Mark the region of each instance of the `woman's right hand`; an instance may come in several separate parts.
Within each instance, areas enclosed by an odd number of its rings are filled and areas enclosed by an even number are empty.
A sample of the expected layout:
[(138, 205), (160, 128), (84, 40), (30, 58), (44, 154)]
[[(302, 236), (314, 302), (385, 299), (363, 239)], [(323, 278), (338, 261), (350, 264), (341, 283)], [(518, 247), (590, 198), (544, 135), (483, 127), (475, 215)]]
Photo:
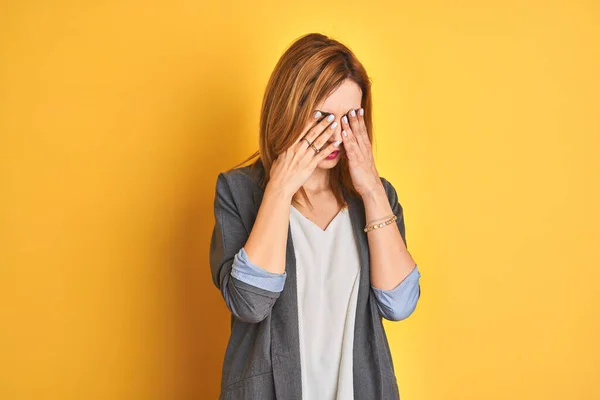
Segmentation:
[[(321, 119), (317, 124), (311, 127), (314, 121), (309, 122), (297, 140), (289, 148), (279, 155), (272, 165), (270, 171), (270, 178), (267, 186), (273, 187), (283, 191), (291, 197), (299, 190), (310, 176), (320, 162), (335, 150), (337, 150), (341, 142), (337, 141), (322, 148), (334, 132), (338, 122), (332, 122), (335, 118), (333, 114), (329, 114), (329, 116)], [(318, 154), (305, 139), (308, 139), (317, 149), (321, 149)], [(320, 118), (320, 113), (316, 113), (314, 118)]]

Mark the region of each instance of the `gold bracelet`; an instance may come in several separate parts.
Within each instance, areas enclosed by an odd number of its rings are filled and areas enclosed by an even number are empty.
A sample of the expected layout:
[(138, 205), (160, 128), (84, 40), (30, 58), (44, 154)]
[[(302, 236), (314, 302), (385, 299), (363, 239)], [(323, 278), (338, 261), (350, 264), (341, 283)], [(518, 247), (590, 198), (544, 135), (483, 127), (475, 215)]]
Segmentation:
[(382, 222), (388, 218), (390, 218), (395, 214), (391, 214), (374, 220), (372, 220), (365, 225), (366, 226), (370, 225), (371, 224), (378, 223), (379, 221), (383, 221)]
[(375, 224), (368, 226), (368, 225), (364, 228), (364, 232), (368, 232), (373, 230), (376, 229), (381, 228), (390, 224), (397, 220), (397, 217), (394, 215), (393, 217), (386, 221), (381, 223)]

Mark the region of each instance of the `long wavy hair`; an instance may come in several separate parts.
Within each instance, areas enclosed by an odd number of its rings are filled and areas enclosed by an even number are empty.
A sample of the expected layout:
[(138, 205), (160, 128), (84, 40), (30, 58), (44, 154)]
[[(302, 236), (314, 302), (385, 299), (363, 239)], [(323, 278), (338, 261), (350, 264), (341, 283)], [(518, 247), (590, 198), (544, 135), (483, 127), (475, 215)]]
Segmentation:
[[(280, 58), (271, 74), (263, 98), (260, 117), (259, 150), (231, 169), (234, 169), (258, 157), (252, 164), (252, 168), (264, 168), (264, 174), (259, 186), (264, 189), (270, 178), (270, 169), (277, 156), (293, 144), (311, 118), (314, 110), (319, 103), (323, 101), (347, 79), (356, 83), (362, 90), (361, 106), (364, 110), (364, 120), (371, 143), (373, 143), (371, 83), (364, 67), (349, 48), (337, 41), (319, 33), (310, 33), (302, 36), (293, 42)], [(351, 195), (358, 196), (350, 177), (347, 157), (342, 157), (336, 166), (330, 169), (330, 185), (338, 202), (345, 205), (342, 188), (346, 189)], [(302, 186), (292, 199), (292, 203), (298, 204), (298, 195), (302, 195), (311, 208), (312, 206), (305, 191)]]

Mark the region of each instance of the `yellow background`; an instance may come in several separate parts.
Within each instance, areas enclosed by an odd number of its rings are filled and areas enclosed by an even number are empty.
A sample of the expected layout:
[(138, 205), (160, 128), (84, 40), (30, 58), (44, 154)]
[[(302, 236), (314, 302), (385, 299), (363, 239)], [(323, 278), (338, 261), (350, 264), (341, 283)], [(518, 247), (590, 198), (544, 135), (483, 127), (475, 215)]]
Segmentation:
[(600, 244), (599, 181), (600, 6), (595, 1), (550, 1), (296, 2), (110, 1), (64, 2), (17, 0), (2, 2), (0, 30), (0, 399), (209, 399), (217, 397), (223, 355), (229, 331), (229, 314), (209, 274), (208, 247), (212, 226), (215, 176), (256, 150), (260, 103), (269, 74), (285, 48), (304, 32), (323, 32), (350, 45), (373, 78), (376, 159), (379, 171), (395, 185), (405, 209), (408, 245), (422, 272), (422, 297), (415, 313), (403, 322), (387, 324), (402, 400), (467, 399), (600, 399), (599, 362)]

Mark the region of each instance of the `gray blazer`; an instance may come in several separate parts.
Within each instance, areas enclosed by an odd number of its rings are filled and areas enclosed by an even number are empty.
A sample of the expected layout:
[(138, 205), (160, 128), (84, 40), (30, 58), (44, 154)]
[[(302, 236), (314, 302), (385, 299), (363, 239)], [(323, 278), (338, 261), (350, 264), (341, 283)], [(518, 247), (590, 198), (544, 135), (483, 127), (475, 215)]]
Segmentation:
[[(255, 221), (264, 191), (257, 185), (264, 176), (264, 169), (260, 160), (257, 167), (247, 166), (220, 173), (217, 179), (214, 206), (215, 222), (210, 245), (210, 264), (213, 281), (224, 297), (229, 297), (228, 306), (231, 312), (231, 333), (225, 354), (222, 371), (220, 400), (269, 400), (273, 399), (290, 400), (300, 400), (302, 396), (301, 386), (295, 254), (290, 229), (288, 233), (286, 252), (286, 268), (287, 276), (283, 292), (272, 292), (258, 288), (236, 279), (230, 275), (235, 254), (244, 246)], [(388, 343), (374, 294), (371, 289), (369, 265), (370, 261), (367, 235), (363, 230), (366, 223), (364, 205), (360, 197), (351, 196), (343, 189), (360, 255), (360, 281), (356, 313), (353, 352), (354, 395), (357, 400), (390, 400), (399, 399), (399, 393)], [(398, 216), (397, 225), (406, 244), (403, 213), (394, 188), (385, 178), (381, 178), (394, 214)]]

